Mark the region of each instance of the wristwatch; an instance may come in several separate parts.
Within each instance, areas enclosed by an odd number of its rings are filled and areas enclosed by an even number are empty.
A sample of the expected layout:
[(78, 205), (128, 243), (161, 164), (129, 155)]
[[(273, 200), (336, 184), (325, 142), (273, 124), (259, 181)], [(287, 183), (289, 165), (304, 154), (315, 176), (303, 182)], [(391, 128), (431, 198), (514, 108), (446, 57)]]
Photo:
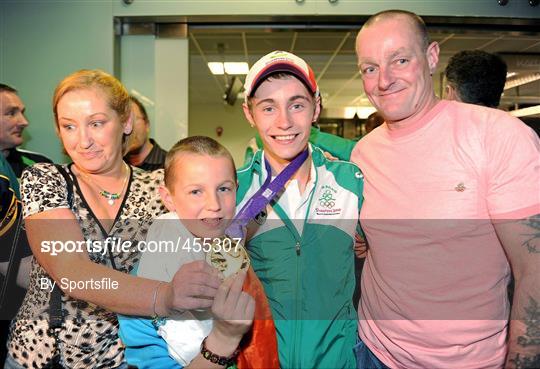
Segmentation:
[(200, 352), (203, 357), (204, 358), (212, 363), (228, 367), (233, 364), (240, 351), (238, 347), (230, 356), (221, 356), (210, 351), (206, 346), (206, 341), (208, 337), (205, 337), (201, 344)]

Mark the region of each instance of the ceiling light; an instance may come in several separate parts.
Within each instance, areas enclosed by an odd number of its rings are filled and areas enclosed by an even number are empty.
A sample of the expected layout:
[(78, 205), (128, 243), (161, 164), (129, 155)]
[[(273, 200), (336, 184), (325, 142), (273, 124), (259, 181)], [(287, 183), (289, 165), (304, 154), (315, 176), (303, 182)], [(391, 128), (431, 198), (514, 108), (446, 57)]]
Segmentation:
[(356, 107), (352, 106), (354, 107), (345, 107), (344, 112), (344, 118), (346, 119), (350, 119), (354, 118), (354, 117), (356, 113)]
[(224, 68), (226, 73), (232, 75), (247, 75), (249, 71), (249, 67), (247, 63), (245, 62), (225, 62), (224, 64)]
[(208, 62), (207, 64), (212, 74), (217, 75), (223, 75), (224, 73), (224, 68), (223, 63), (219, 62)]
[(533, 73), (517, 77), (510, 80), (507, 80), (504, 87), (504, 90), (506, 90), (529, 83), (533, 82), (537, 80), (540, 80), (540, 72), (535, 72), (537, 73)]
[(208, 62), (208, 66), (212, 74), (217, 75), (221, 75), (225, 74), (232, 75), (245, 75), (249, 72), (249, 67), (247, 63), (243, 62), (227, 62), (223, 63), (219, 62)]
[(515, 76), (518, 74), (515, 72), (509, 72), (506, 74), (506, 78), (510, 78)]
[(374, 112), (376, 111), (376, 108), (372, 107), (358, 107), (356, 112), (358, 117), (361, 119), (365, 119)]
[(529, 107), (510, 111), (509, 110), (509, 114), (516, 117), (521, 117), (535, 115), (540, 114), (540, 105), (537, 105)]

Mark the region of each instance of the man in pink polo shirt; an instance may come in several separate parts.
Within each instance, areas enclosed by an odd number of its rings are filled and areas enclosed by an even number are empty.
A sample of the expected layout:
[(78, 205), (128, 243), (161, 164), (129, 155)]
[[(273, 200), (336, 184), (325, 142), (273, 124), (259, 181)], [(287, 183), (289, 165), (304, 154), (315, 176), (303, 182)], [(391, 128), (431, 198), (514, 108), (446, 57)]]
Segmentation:
[[(350, 158), (361, 167), (365, 177), (364, 203), (361, 213), (362, 224), (370, 247), (363, 273), (359, 318), (360, 344), (356, 347), (360, 368), (501, 368), (540, 368), (540, 143), (535, 133), (517, 119), (502, 111), (451, 101), (440, 101), (434, 93), (432, 77), (438, 63), (439, 45), (430, 41), (424, 23), (416, 14), (402, 11), (386, 11), (370, 17), (358, 34), (356, 48), (365, 93), (385, 119), (385, 123), (358, 142)], [(508, 321), (510, 310), (506, 293), (511, 268), (517, 280), (510, 325)]]

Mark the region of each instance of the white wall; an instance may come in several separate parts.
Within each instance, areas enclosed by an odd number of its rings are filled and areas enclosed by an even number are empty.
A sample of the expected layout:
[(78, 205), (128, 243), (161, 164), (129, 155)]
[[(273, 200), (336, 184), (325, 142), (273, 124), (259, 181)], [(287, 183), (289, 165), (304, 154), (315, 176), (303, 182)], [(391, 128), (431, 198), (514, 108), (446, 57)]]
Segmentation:
[[(245, 150), (249, 141), (255, 134), (255, 130), (251, 128), (244, 116), (241, 106), (241, 101), (237, 101), (233, 107), (221, 103), (200, 105), (194, 104), (190, 104), (189, 124), (189, 135), (202, 135), (211, 137), (215, 139), (227, 148), (233, 156), (236, 166), (239, 167), (243, 164)], [(217, 137), (216, 129), (219, 125), (223, 128), (223, 133), (221, 137)]]
[(184, 38), (159, 39), (153, 36), (141, 35), (137, 36), (122, 36), (120, 40), (121, 58), (121, 79), (126, 88), (142, 102), (146, 109), (150, 120), (151, 135), (161, 147), (167, 150), (180, 139), (188, 136), (188, 127), (189, 61), (188, 39)]
[[(155, 57), (153, 57), (155, 52), (155, 35), (145, 35), (129, 36), (121, 36), (120, 45), (120, 75), (123, 83), (129, 92), (137, 97), (144, 105), (149, 118), (150, 122), (155, 122)], [(153, 138), (155, 131), (155, 124), (151, 124), (151, 134)]]
[(188, 128), (189, 60), (189, 48), (187, 39), (156, 39), (155, 60), (156, 69), (155, 72), (156, 110), (155, 138), (163, 148), (167, 150), (180, 139), (188, 136)]
[(112, 74), (113, 68), (113, 24), (112, 1), (0, 1), (0, 81), (12, 85), (19, 90), (20, 95), (27, 108), (27, 115), (30, 125), (26, 131), (26, 148), (44, 153), (56, 161), (63, 160), (60, 145), (55, 133), (51, 105), (54, 88), (63, 77), (81, 68), (100, 68)]

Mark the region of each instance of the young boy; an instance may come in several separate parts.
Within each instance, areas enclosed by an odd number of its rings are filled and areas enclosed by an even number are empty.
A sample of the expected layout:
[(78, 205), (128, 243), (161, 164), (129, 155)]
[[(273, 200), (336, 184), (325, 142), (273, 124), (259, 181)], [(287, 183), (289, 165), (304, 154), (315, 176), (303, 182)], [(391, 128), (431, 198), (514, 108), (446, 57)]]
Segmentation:
[(257, 131), (263, 141), (263, 150), (257, 152), (246, 167), (238, 171), (238, 200), (240, 209), (252, 195), (263, 187), (273, 187), (265, 182), (295, 167), (293, 175), (283, 179), (280, 192), (265, 210), (248, 225), (248, 239), (247, 248), (253, 268), (263, 284), (275, 321), (278, 339), (279, 360), (282, 368), (355, 368), (356, 364), (352, 349), (357, 340), (357, 321), (352, 299), (355, 284), (353, 243), (362, 197), (363, 179), (358, 167), (348, 162), (327, 160), (320, 149), (308, 144), (312, 122), (317, 121), (320, 111), (320, 99), (318, 87), (313, 72), (306, 62), (295, 55), (281, 51), (274, 51), (255, 63), (246, 77), (245, 88), (246, 100), (243, 107), (246, 118)]
[[(195, 266), (187, 278), (195, 278), (194, 273), (208, 267), (205, 262), (211, 246), (216, 251), (237, 246), (234, 242), (230, 245), (221, 238), (235, 213), (236, 187), (236, 174), (233, 160), (229, 152), (212, 138), (196, 136), (179, 141), (168, 153), (165, 163), (165, 186), (160, 188), (161, 198), (170, 212), (158, 218), (151, 227), (147, 236), (146, 247), (137, 270), (137, 276), (169, 282), (180, 268), (190, 264)], [(221, 368), (230, 365), (235, 361), (240, 340), (251, 327), (255, 306), (254, 300), (249, 294), (241, 291), (247, 270), (245, 261), (239, 274), (225, 280), (216, 293), (212, 310), (187, 310), (170, 319), (157, 319), (151, 320), (132, 317), (120, 317), (120, 335), (127, 347), (126, 352), (127, 362), (140, 368), (173, 368), (190, 367)], [(204, 286), (193, 284), (186, 288), (202, 289), (197, 294), (206, 295), (203, 290)], [(245, 251), (239, 255), (249, 261)]]

